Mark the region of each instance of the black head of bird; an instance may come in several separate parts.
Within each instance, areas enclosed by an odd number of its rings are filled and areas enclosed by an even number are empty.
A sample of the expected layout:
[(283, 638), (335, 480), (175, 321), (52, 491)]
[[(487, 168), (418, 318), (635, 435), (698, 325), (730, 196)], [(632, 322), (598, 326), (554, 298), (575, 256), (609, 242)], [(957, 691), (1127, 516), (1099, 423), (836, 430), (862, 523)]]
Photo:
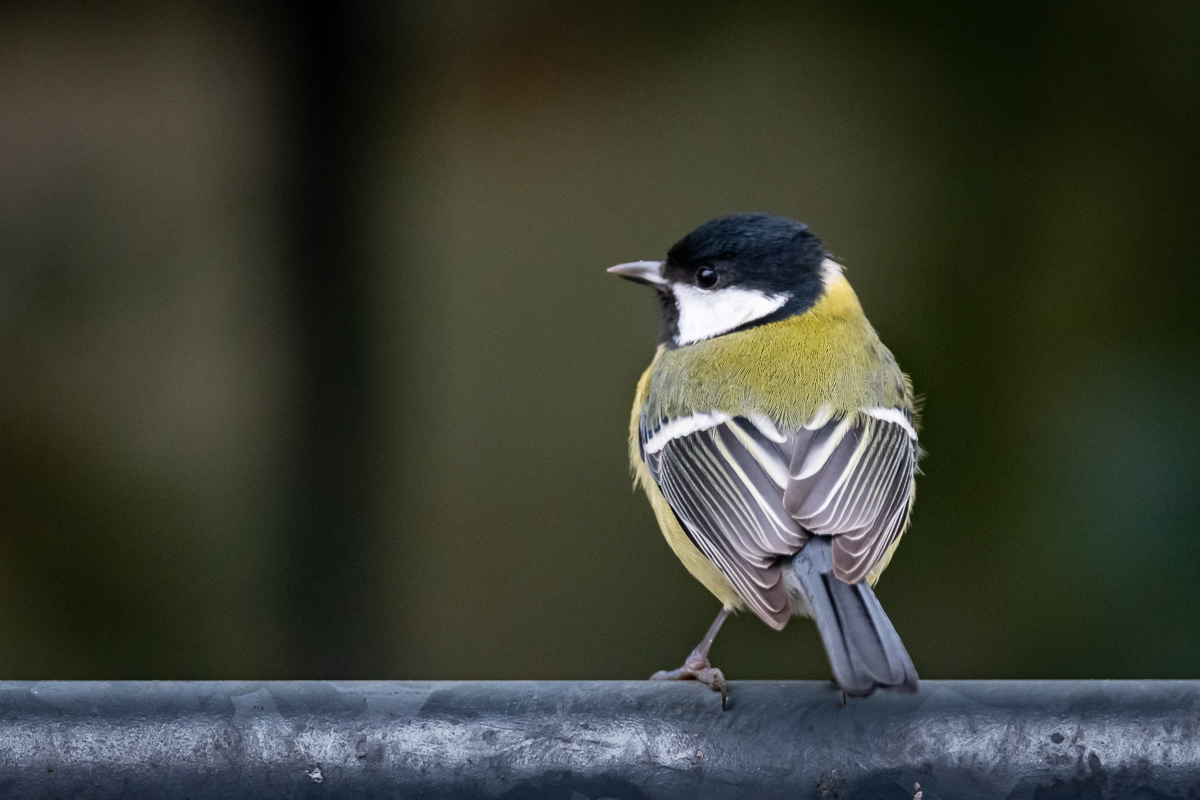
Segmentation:
[(751, 213), (720, 218), (706, 223), (673, 245), (663, 261), (641, 261), (613, 266), (608, 272), (657, 288), (663, 303), (664, 318), (663, 341), (675, 345), (686, 344), (730, 332), (749, 324), (764, 324), (801, 313), (817, 302), (823, 292), (826, 254), (819, 239), (802, 223), (772, 214)]

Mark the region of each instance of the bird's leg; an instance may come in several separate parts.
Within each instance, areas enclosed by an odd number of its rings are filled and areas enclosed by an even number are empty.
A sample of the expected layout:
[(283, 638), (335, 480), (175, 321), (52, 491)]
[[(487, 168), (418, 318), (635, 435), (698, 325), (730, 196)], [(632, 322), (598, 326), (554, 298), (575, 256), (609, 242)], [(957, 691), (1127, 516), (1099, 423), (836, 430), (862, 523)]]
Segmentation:
[(730, 613), (730, 609), (723, 607), (715, 619), (704, 637), (687, 658), (683, 666), (675, 670), (655, 672), (649, 680), (696, 680), (709, 686), (715, 691), (720, 691), (722, 698), (722, 706), (724, 710), (727, 693), (727, 686), (723, 673), (718, 669), (711, 666), (708, 659), (708, 653), (719, 630)]

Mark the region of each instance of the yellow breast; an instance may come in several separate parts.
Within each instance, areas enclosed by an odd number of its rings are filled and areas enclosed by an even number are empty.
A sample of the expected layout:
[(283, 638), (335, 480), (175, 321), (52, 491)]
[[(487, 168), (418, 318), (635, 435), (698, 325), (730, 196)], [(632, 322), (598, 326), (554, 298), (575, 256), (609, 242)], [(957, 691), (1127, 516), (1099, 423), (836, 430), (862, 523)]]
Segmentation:
[(648, 392), (651, 376), (663, 351), (661, 346), (655, 359), (638, 382), (630, 423), (630, 457), (635, 476), (635, 485), (640, 485), (647, 495), (663, 535), (672, 550), (692, 575), (728, 608), (741, 609), (744, 605), (734, 588), (715, 565), (698, 549), (685, 532), (641, 457), (639, 443), (639, 422)]

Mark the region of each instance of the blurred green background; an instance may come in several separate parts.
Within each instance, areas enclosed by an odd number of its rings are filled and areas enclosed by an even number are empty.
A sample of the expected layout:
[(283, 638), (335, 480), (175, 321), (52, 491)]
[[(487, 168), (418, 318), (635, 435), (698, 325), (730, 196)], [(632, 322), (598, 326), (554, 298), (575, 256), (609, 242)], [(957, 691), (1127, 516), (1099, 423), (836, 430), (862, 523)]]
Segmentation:
[[(631, 493), (624, 440), (634, 382), (651, 357), (659, 324), (652, 294), (604, 274), (616, 262), (656, 257), (700, 222), (732, 211), (767, 210), (805, 220), (844, 264), (870, 318), (925, 396), (924, 459), (913, 526), (878, 591), (924, 678), (1198, 677), (1200, 668), (1200, 6), (1193, 3), (873, 2), (690, 4), (675, 2), (307, 3), (13, 4), (0, 11), (0, 665), (0, 678), (638, 678), (682, 662), (719, 607), (668, 552), (642, 496)], [(731, 678), (826, 678), (829, 672), (812, 625), (799, 620), (779, 635), (745, 614), (726, 625), (712, 656)]]

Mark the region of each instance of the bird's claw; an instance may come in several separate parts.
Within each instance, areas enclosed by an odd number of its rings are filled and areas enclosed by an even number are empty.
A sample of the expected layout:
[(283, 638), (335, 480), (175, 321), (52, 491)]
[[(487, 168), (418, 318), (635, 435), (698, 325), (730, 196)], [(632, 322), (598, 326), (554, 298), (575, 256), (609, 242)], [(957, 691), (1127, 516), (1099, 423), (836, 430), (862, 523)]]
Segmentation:
[(665, 670), (659, 671), (650, 676), (650, 680), (660, 681), (665, 680), (695, 680), (708, 686), (713, 690), (721, 693), (723, 711), (726, 707), (727, 693), (727, 682), (721, 670), (714, 667), (705, 659), (689, 659), (682, 667), (672, 670)]

